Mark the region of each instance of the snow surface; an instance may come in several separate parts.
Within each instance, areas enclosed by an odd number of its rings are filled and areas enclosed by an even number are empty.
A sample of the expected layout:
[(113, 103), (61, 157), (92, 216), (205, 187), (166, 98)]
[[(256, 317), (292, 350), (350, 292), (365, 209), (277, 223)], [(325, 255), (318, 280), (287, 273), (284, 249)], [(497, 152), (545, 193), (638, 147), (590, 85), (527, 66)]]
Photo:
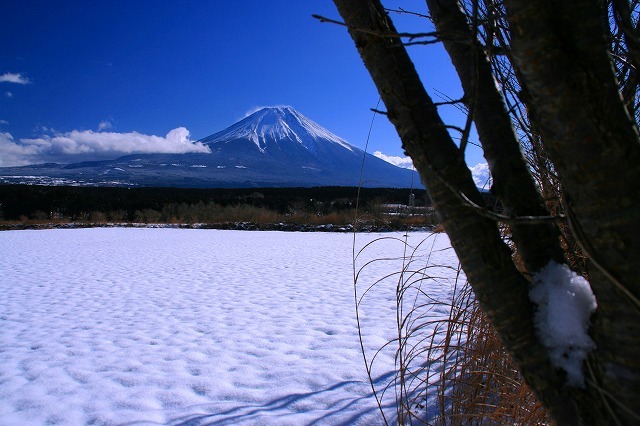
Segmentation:
[(587, 280), (569, 269), (567, 265), (561, 264), (552, 261), (533, 277), (529, 298), (537, 305), (537, 309), (534, 320), (538, 334), (544, 345), (548, 350), (552, 362), (556, 367), (561, 368), (567, 373), (567, 384), (571, 386), (584, 387), (584, 380), (582, 368), (589, 352), (595, 348), (595, 344), (588, 334), (590, 316), (597, 307), (596, 299)]
[[(381, 424), (381, 419), (365, 374), (354, 317), (352, 254), (352, 234), (294, 233), (172, 229), (104, 228), (98, 229), (11, 231), (0, 232), (0, 351), (0, 423), (6, 425), (63, 424), (265, 424), (284, 425), (321, 424)], [(365, 349), (370, 355), (395, 336), (395, 274), (403, 268), (402, 234), (358, 234), (358, 248), (374, 240), (358, 257), (358, 266), (367, 265), (358, 278), (362, 286), (389, 275), (392, 280), (379, 282), (364, 298), (360, 309)], [(393, 378), (393, 349), (391, 344), (377, 356), (373, 375), (379, 386)], [(409, 241), (419, 242), (433, 234), (419, 233), (409, 235)], [(450, 289), (432, 284), (429, 291), (435, 296)], [(456, 260), (450, 251), (442, 250), (440, 262)], [(445, 235), (435, 245), (438, 250), (449, 245)], [(386, 406), (387, 418), (393, 422), (394, 407)]]

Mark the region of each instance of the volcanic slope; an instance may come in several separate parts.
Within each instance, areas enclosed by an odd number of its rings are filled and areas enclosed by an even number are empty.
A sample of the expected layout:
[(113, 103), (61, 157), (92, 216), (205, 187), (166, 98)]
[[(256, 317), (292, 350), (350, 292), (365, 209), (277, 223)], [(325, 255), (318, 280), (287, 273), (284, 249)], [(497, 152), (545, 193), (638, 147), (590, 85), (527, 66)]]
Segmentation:
[(0, 169), (0, 183), (10, 181), (6, 176), (26, 176), (55, 179), (59, 181), (74, 180), (77, 184), (96, 185), (122, 185), (180, 187), (274, 187), (357, 186), (360, 180), (360, 173), (364, 157), (363, 186), (372, 187), (397, 187), (421, 186), (416, 173), (390, 164), (351, 145), (300, 113), (291, 107), (268, 107), (257, 111), (224, 130), (199, 140), (209, 148), (211, 153), (167, 154), (136, 154), (124, 156), (114, 160), (76, 163), (63, 166), (54, 164)]

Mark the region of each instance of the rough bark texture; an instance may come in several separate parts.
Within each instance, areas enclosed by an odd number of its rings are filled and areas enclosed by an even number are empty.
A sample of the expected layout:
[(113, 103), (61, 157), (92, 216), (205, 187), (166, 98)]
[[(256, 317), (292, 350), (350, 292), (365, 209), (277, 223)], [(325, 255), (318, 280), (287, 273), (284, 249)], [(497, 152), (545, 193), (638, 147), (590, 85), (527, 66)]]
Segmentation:
[(537, 340), (532, 322), (533, 308), (528, 298), (528, 281), (515, 268), (509, 250), (501, 239), (495, 222), (478, 214), (455, 193), (462, 192), (473, 202), (480, 204), (480, 197), (464, 161), (462, 152), (455, 146), (431, 99), (426, 92), (404, 47), (398, 37), (384, 37), (396, 32), (390, 20), (377, 0), (368, 1), (334, 0), (386, 106), (389, 118), (401, 137), (405, 151), (410, 155), (426, 186), (475, 293), (529, 383), (557, 420), (567, 424), (575, 422), (577, 412), (572, 396), (582, 392), (564, 387), (564, 375), (551, 366), (545, 349)]
[[(527, 0), (507, 0), (506, 4), (511, 27), (513, 55), (531, 96), (544, 145), (562, 181), (573, 230), (591, 263), (590, 281), (600, 305), (594, 320), (592, 334), (598, 347), (591, 360), (595, 380), (610, 396), (604, 398), (610, 407), (609, 422), (614, 417), (623, 424), (638, 422), (640, 410), (640, 317), (638, 307), (631, 299), (640, 299), (640, 196), (640, 144), (635, 126), (623, 104), (608, 53), (597, 2), (581, 0), (559, 2), (553, 1), (531, 2)], [(584, 420), (606, 420), (588, 402), (581, 405)]]

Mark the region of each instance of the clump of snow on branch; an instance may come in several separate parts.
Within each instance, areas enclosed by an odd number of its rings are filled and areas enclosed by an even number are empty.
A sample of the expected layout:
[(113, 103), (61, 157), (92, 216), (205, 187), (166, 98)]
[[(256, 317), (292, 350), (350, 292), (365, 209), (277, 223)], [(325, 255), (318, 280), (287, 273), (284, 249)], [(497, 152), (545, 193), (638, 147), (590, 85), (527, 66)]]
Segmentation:
[(571, 270), (565, 265), (552, 261), (533, 277), (532, 288), (529, 293), (530, 300), (537, 305), (534, 321), (538, 335), (544, 346), (548, 349), (551, 361), (555, 366), (564, 370), (567, 374), (567, 384), (576, 387), (584, 387), (584, 379), (582, 371), (582, 366), (589, 352), (595, 348), (595, 344), (588, 334), (589, 322), (589, 317), (596, 310), (597, 303), (588, 281)]

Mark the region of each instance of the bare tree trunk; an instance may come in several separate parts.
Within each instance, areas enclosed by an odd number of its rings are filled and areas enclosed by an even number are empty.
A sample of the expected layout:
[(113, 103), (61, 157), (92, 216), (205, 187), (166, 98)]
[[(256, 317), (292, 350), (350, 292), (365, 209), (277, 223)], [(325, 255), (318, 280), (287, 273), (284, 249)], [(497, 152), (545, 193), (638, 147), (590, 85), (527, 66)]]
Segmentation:
[(460, 195), (462, 193), (474, 203), (481, 205), (482, 201), (464, 161), (462, 152), (455, 145), (437, 112), (436, 107), (426, 92), (404, 47), (381, 4), (377, 1), (334, 0), (387, 108), (389, 118), (401, 137), (405, 151), (410, 155), (426, 186), (475, 293), (506, 345), (519, 365), (524, 376), (555, 418), (569, 424), (576, 420), (576, 408), (572, 401), (572, 394), (581, 391), (564, 387), (564, 375), (551, 366), (546, 349), (537, 340), (533, 324), (533, 308), (528, 296), (528, 281), (514, 266), (510, 251), (501, 239), (495, 222), (477, 213)]
[[(591, 334), (599, 347), (590, 360), (598, 386), (606, 390), (611, 411), (622, 424), (637, 422), (640, 411), (640, 306), (637, 302), (640, 298), (640, 196), (640, 143), (636, 128), (622, 101), (611, 63), (596, 1), (579, 0), (563, 2), (549, 1), (508, 0), (506, 4), (512, 31), (513, 55), (530, 93), (544, 145), (555, 166), (563, 184), (567, 212), (570, 216), (573, 231), (591, 263), (590, 281), (599, 303)], [(589, 404), (584, 404), (585, 416), (595, 415)]]
[[(510, 253), (500, 237), (495, 222), (477, 213), (463, 198), (482, 204), (465, 163), (462, 152), (455, 146), (417, 74), (396, 31), (379, 1), (334, 0), (387, 108), (389, 115), (427, 188), (476, 295), (530, 385), (560, 424), (634, 424), (640, 412), (640, 280), (640, 143), (636, 128), (621, 100), (603, 32), (597, 2), (588, 0), (552, 1), (506, 0), (515, 61), (530, 96), (529, 107), (534, 111), (544, 147), (553, 162), (566, 192), (565, 206), (575, 235), (592, 264), (590, 278), (599, 303), (591, 334), (598, 347), (590, 356), (586, 390), (565, 386), (564, 374), (552, 366), (546, 351), (537, 338), (533, 325), (533, 307), (528, 298), (529, 279), (516, 270)], [(464, 84), (468, 102), (482, 102), (486, 109), (470, 104), (489, 161), (499, 178), (498, 190), (516, 214), (539, 214), (540, 197), (532, 194), (512, 142), (513, 130), (507, 127), (496, 93), (484, 86), (493, 86), (483, 58), (475, 48), (464, 47), (451, 36), (446, 46)], [(542, 245), (544, 255), (527, 257), (528, 272), (533, 274), (544, 259), (557, 257), (557, 244), (553, 229), (541, 227), (544, 243), (524, 228), (518, 238), (518, 248), (532, 253)], [(436, 25), (445, 33), (449, 28), (469, 34), (469, 28), (446, 9), (452, 2), (428, 0)], [(520, 200), (514, 191), (526, 192), (527, 200)], [(516, 185), (510, 186), (509, 174), (517, 176)]]

